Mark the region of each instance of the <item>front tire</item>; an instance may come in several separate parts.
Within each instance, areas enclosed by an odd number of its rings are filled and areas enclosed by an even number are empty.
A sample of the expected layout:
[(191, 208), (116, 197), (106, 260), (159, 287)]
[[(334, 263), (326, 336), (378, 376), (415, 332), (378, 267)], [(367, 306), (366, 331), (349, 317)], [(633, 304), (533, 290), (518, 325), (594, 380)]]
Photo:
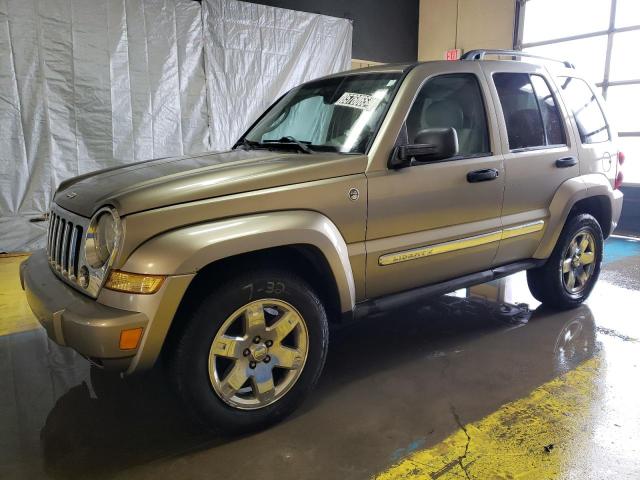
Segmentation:
[(604, 240), (600, 225), (594, 217), (588, 214), (579, 214), (569, 219), (562, 232), (550, 257), (543, 266), (527, 271), (527, 279), (530, 290), (533, 296), (544, 304), (561, 309), (575, 308), (587, 299), (596, 283), (599, 276), (602, 261)]
[(279, 421), (294, 411), (315, 386), (324, 366), (328, 345), (328, 324), (326, 312), (319, 298), (304, 280), (293, 274), (277, 270), (266, 269), (261, 271), (232, 278), (207, 296), (187, 320), (187, 325), (170, 360), (169, 369), (172, 380), (185, 404), (201, 423), (212, 430), (223, 433), (234, 434), (261, 429)]

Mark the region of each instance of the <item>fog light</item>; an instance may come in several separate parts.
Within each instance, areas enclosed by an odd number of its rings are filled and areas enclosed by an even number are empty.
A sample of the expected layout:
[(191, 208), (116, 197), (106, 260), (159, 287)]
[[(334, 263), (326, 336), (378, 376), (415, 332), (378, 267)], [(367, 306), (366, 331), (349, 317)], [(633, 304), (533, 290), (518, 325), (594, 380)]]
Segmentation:
[(144, 294), (152, 294), (158, 291), (166, 276), (137, 274), (113, 270), (110, 274), (105, 284), (105, 288), (116, 291), (129, 293)]
[(131, 350), (137, 348), (143, 331), (142, 326), (137, 328), (124, 330), (121, 331), (120, 338), (119, 346), (121, 350)]

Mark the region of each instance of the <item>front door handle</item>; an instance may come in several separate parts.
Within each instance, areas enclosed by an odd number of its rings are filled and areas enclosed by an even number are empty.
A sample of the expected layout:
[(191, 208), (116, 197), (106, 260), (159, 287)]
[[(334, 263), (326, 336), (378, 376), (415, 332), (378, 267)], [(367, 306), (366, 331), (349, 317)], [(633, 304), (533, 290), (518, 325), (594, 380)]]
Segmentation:
[(557, 168), (566, 168), (574, 166), (577, 164), (577, 159), (574, 157), (565, 157), (556, 160), (555, 164)]
[(467, 174), (467, 182), (474, 183), (494, 180), (499, 177), (499, 171), (496, 169), (489, 168), (491, 169), (484, 169), (472, 171)]

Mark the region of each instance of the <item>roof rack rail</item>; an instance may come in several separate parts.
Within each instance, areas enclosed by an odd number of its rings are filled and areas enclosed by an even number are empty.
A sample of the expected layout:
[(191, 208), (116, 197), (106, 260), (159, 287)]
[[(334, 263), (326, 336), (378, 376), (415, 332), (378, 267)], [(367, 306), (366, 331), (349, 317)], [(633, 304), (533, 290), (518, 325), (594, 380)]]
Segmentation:
[(568, 68), (576, 68), (571, 62), (537, 55), (515, 50), (487, 49), (477, 49), (465, 53), (461, 56), (461, 60), (483, 60), (485, 55), (495, 55), (533, 58), (561, 63)]

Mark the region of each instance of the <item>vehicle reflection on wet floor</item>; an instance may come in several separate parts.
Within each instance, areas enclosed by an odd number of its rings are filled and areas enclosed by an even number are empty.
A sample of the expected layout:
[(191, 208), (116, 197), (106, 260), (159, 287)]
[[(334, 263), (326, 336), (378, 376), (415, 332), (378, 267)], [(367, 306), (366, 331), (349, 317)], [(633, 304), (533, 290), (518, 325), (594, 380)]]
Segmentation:
[[(598, 381), (615, 389), (618, 382), (638, 383), (638, 378), (616, 376), (616, 362), (638, 362), (640, 330), (634, 310), (640, 303), (637, 278), (628, 280), (628, 272), (638, 272), (640, 256), (635, 254), (608, 263), (588, 305), (561, 313), (540, 307), (529, 295), (524, 273), (462, 292), (375, 315), (332, 331), (328, 362), (316, 392), (293, 417), (269, 430), (237, 438), (217, 438), (195, 426), (167, 388), (160, 369), (125, 381), (89, 367), (88, 363), (70, 350), (51, 343), (40, 329), (0, 337), (0, 478), (94, 478), (102, 476), (128, 478), (242, 478), (259, 470), (261, 479), (314, 478), (370, 478), (412, 451), (436, 445), (465, 423), (479, 420), (593, 357), (612, 350), (622, 352), (617, 342), (624, 342), (634, 355), (634, 359), (608, 354), (606, 376)], [(638, 421), (638, 406), (624, 419), (616, 421)]]

